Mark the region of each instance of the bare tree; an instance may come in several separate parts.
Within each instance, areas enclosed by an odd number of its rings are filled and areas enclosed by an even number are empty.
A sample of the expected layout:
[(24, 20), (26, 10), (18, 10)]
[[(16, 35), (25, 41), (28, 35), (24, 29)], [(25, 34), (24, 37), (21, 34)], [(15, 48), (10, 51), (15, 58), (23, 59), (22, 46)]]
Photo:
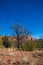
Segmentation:
[(26, 37), (26, 35), (28, 35), (29, 34), (30, 36), (30, 31), (28, 32), (25, 30), (21, 24), (14, 24), (16, 25), (12, 25), (13, 35), (15, 35), (17, 40), (17, 46), (19, 50), (20, 40)]
[(42, 33), (39, 37), (40, 40), (43, 40), (43, 35)]

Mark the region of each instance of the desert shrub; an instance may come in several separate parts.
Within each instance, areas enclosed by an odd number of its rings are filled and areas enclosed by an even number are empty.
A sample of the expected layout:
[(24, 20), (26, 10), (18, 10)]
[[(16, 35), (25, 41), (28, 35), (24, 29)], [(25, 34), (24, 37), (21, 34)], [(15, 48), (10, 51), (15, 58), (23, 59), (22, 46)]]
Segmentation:
[(23, 48), (21, 49), (27, 51), (25, 50), (30, 51), (37, 49), (36, 48), (36, 43), (31, 42), (33, 41), (28, 41), (27, 44), (22, 44), (21, 48)]
[(21, 47), (23, 51), (27, 51), (28, 49), (28, 47), (24, 44), (22, 44)]
[(38, 40), (37, 43), (37, 47), (39, 48), (43, 48), (43, 40)]
[(15, 44), (12, 40), (10, 43), (10, 48), (14, 48), (15, 47), (14, 43)]
[(28, 50), (31, 51), (32, 49), (32, 44), (29, 40), (26, 45), (27, 45)]
[(10, 48), (17, 48), (17, 41), (13, 40), (14, 41), (10, 41)]
[(10, 48), (10, 44), (7, 36), (3, 37), (2, 36), (2, 40), (4, 47), (8, 48), (9, 46)]
[(30, 42), (31, 46), (31, 50), (36, 50), (41, 47), (41, 44), (37, 41), (32, 41)]
[(32, 50), (36, 50), (40, 48), (40, 50), (43, 46), (43, 41), (42, 41), (36, 40), (38, 41), (31, 41), (32, 45)]
[(38, 41), (27, 41), (27, 44), (24, 43), (24, 45), (23, 43), (21, 47), (22, 49), (23, 50), (31, 51), (43, 48), (43, 41), (42, 41), (36, 40)]
[(43, 42), (41, 41), (29, 41), (28, 40), (27, 45), (28, 50), (33, 51), (33, 50), (37, 50), (38, 48), (42, 48), (43, 44)]
[(37, 48), (41, 48), (41, 43), (38, 41), (36, 41), (36, 44)]
[(4, 48), (4, 46), (2, 42), (2, 40), (0, 40), (0, 48)]
[(31, 41), (32, 46), (32, 50), (36, 50), (38, 48), (37, 43), (36, 41)]

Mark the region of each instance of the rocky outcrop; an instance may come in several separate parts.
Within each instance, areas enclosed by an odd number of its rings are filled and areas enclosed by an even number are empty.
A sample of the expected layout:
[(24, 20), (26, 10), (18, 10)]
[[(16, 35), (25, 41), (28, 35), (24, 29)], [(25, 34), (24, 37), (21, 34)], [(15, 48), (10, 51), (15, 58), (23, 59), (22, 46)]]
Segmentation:
[[(16, 41), (17, 37), (15, 36), (8, 36), (8, 39), (11, 41)], [(32, 41), (30, 40), (34, 41), (37, 39), (30, 37), (32, 36), (26, 36), (26, 39), (30, 41)], [(5, 36), (0, 36), (0, 40), (3, 39), (1, 38)]]

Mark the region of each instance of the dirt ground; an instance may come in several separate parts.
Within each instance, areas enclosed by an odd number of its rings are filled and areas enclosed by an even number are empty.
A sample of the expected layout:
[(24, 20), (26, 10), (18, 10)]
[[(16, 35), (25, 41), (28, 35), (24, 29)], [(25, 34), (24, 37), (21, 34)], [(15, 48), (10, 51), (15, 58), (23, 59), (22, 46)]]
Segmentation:
[(0, 49), (0, 65), (43, 65), (43, 50), (39, 50), (31, 51), (20, 51), (13, 49), (8, 48), (10, 49), (3, 48), (5, 49)]

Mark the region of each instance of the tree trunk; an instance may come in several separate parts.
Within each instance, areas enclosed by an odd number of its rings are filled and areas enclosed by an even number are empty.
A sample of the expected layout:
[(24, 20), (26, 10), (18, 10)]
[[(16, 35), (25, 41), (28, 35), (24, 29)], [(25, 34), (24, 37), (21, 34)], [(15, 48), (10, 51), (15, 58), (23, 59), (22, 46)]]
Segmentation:
[(18, 50), (20, 48), (19, 45), (19, 41), (17, 39), (17, 44)]

